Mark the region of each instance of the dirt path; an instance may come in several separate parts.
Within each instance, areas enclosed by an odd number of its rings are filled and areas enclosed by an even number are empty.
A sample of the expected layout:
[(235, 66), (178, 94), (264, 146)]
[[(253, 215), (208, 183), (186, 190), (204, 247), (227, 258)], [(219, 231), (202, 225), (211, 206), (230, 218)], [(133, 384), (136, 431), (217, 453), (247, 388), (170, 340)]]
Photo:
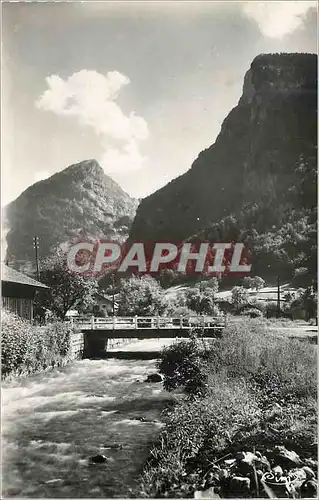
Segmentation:
[[(155, 371), (155, 360), (123, 360), (109, 359), (96, 361), (86, 360), (76, 362), (63, 368), (18, 381), (2, 384), (3, 496), (66, 498), (87, 497), (124, 497), (129, 495), (129, 491), (148, 456), (149, 448), (161, 429), (160, 414), (163, 408), (173, 400), (162, 389), (162, 384), (142, 384), (147, 374)], [(143, 345), (142, 341), (132, 344), (132, 350), (159, 349), (158, 340), (152, 340)], [(105, 454), (108, 458), (107, 463), (90, 465), (88, 458), (97, 454)], [(122, 445), (122, 449), (108, 449), (109, 445)], [(139, 416), (154, 422), (141, 422)], [(131, 346), (127, 345), (122, 349), (129, 350)]]

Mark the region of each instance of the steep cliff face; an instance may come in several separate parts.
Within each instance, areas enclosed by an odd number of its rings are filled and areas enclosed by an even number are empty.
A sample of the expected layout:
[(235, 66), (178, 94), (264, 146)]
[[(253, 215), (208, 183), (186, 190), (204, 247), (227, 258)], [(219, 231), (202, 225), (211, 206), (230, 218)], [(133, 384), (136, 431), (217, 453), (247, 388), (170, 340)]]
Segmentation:
[(309, 54), (269, 54), (256, 57), (245, 77), (242, 96), (238, 104), (229, 114), (225, 120), (215, 144), (200, 153), (190, 170), (141, 202), (130, 232), (131, 239), (153, 239), (163, 238), (186, 239), (196, 234), (216, 239), (241, 238), (254, 231), (259, 235), (278, 231), (288, 220), (294, 210), (295, 219), (307, 217), (306, 224), (314, 223), (311, 212), (316, 204), (316, 191), (315, 184), (317, 133), (317, 56)]
[(57, 246), (69, 242), (76, 236), (114, 239), (118, 241), (125, 240), (136, 211), (137, 202), (121, 189), (119, 185), (109, 177), (105, 175), (103, 170), (95, 160), (88, 160), (71, 166), (47, 179), (37, 183), (31, 186), (5, 208), (5, 224), (8, 228), (7, 239), (7, 257), (10, 263), (17, 268), (26, 270), (29, 264), (34, 262), (33, 236), (38, 236), (40, 241), (39, 253), (41, 257), (47, 256)]

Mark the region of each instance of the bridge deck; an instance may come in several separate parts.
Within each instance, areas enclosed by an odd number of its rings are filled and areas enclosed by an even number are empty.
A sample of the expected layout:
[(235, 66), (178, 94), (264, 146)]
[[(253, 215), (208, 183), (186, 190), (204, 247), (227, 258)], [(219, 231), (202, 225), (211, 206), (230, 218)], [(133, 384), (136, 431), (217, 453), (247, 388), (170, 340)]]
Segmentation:
[(206, 331), (222, 330), (226, 325), (226, 316), (214, 317), (205, 316), (183, 317), (119, 317), (115, 316), (106, 318), (94, 317), (89, 318), (85, 317), (79, 317), (71, 318), (70, 321), (74, 326), (84, 331), (96, 330), (109, 331), (119, 330), (120, 332), (140, 330), (157, 331), (170, 330), (173, 335), (179, 330), (188, 330), (191, 328), (199, 328)]

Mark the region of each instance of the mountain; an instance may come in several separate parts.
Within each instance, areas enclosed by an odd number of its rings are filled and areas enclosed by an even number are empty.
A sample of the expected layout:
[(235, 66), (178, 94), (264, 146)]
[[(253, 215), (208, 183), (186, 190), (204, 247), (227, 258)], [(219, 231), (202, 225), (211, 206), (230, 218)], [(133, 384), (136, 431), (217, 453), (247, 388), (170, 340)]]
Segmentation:
[(225, 119), (215, 143), (201, 153), (187, 172), (143, 200), (140, 204), (130, 232), (130, 240), (188, 239), (194, 236), (215, 241), (245, 241), (252, 251), (253, 274), (264, 275), (282, 275), (285, 279), (298, 274), (314, 274), (316, 267), (316, 203), (317, 121), (317, 56), (312, 54), (262, 54), (255, 58), (245, 76), (242, 95), (237, 105)]
[(18, 269), (26, 270), (29, 264), (34, 262), (35, 251), (33, 247), (33, 236), (39, 236), (39, 254), (41, 258), (50, 254), (57, 246), (66, 244), (77, 237), (88, 237), (113, 239), (119, 241), (123, 241), (127, 238), (129, 229), (135, 214), (138, 202), (125, 193), (118, 184), (105, 174), (103, 170), (95, 160), (87, 160), (71, 166), (45, 180), (38, 182), (27, 189), (4, 209), (5, 226), (7, 230), (7, 260)]

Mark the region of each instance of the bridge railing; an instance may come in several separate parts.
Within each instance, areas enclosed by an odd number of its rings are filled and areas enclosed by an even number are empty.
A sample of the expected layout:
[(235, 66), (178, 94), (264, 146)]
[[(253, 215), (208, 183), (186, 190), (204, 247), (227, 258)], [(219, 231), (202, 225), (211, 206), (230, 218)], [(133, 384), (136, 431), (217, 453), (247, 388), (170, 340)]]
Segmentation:
[(117, 317), (119, 316), (101, 318), (99, 317), (93, 317), (78, 316), (70, 319), (70, 321), (73, 325), (83, 329), (91, 329), (95, 330), (100, 329), (108, 330), (117, 329), (129, 330), (150, 329), (156, 329), (160, 330), (167, 329), (180, 329), (199, 328), (212, 330), (226, 327), (226, 315), (221, 316), (213, 317), (208, 316), (172, 317), (156, 316), (158, 317), (141, 317), (137, 316), (127, 317)]

